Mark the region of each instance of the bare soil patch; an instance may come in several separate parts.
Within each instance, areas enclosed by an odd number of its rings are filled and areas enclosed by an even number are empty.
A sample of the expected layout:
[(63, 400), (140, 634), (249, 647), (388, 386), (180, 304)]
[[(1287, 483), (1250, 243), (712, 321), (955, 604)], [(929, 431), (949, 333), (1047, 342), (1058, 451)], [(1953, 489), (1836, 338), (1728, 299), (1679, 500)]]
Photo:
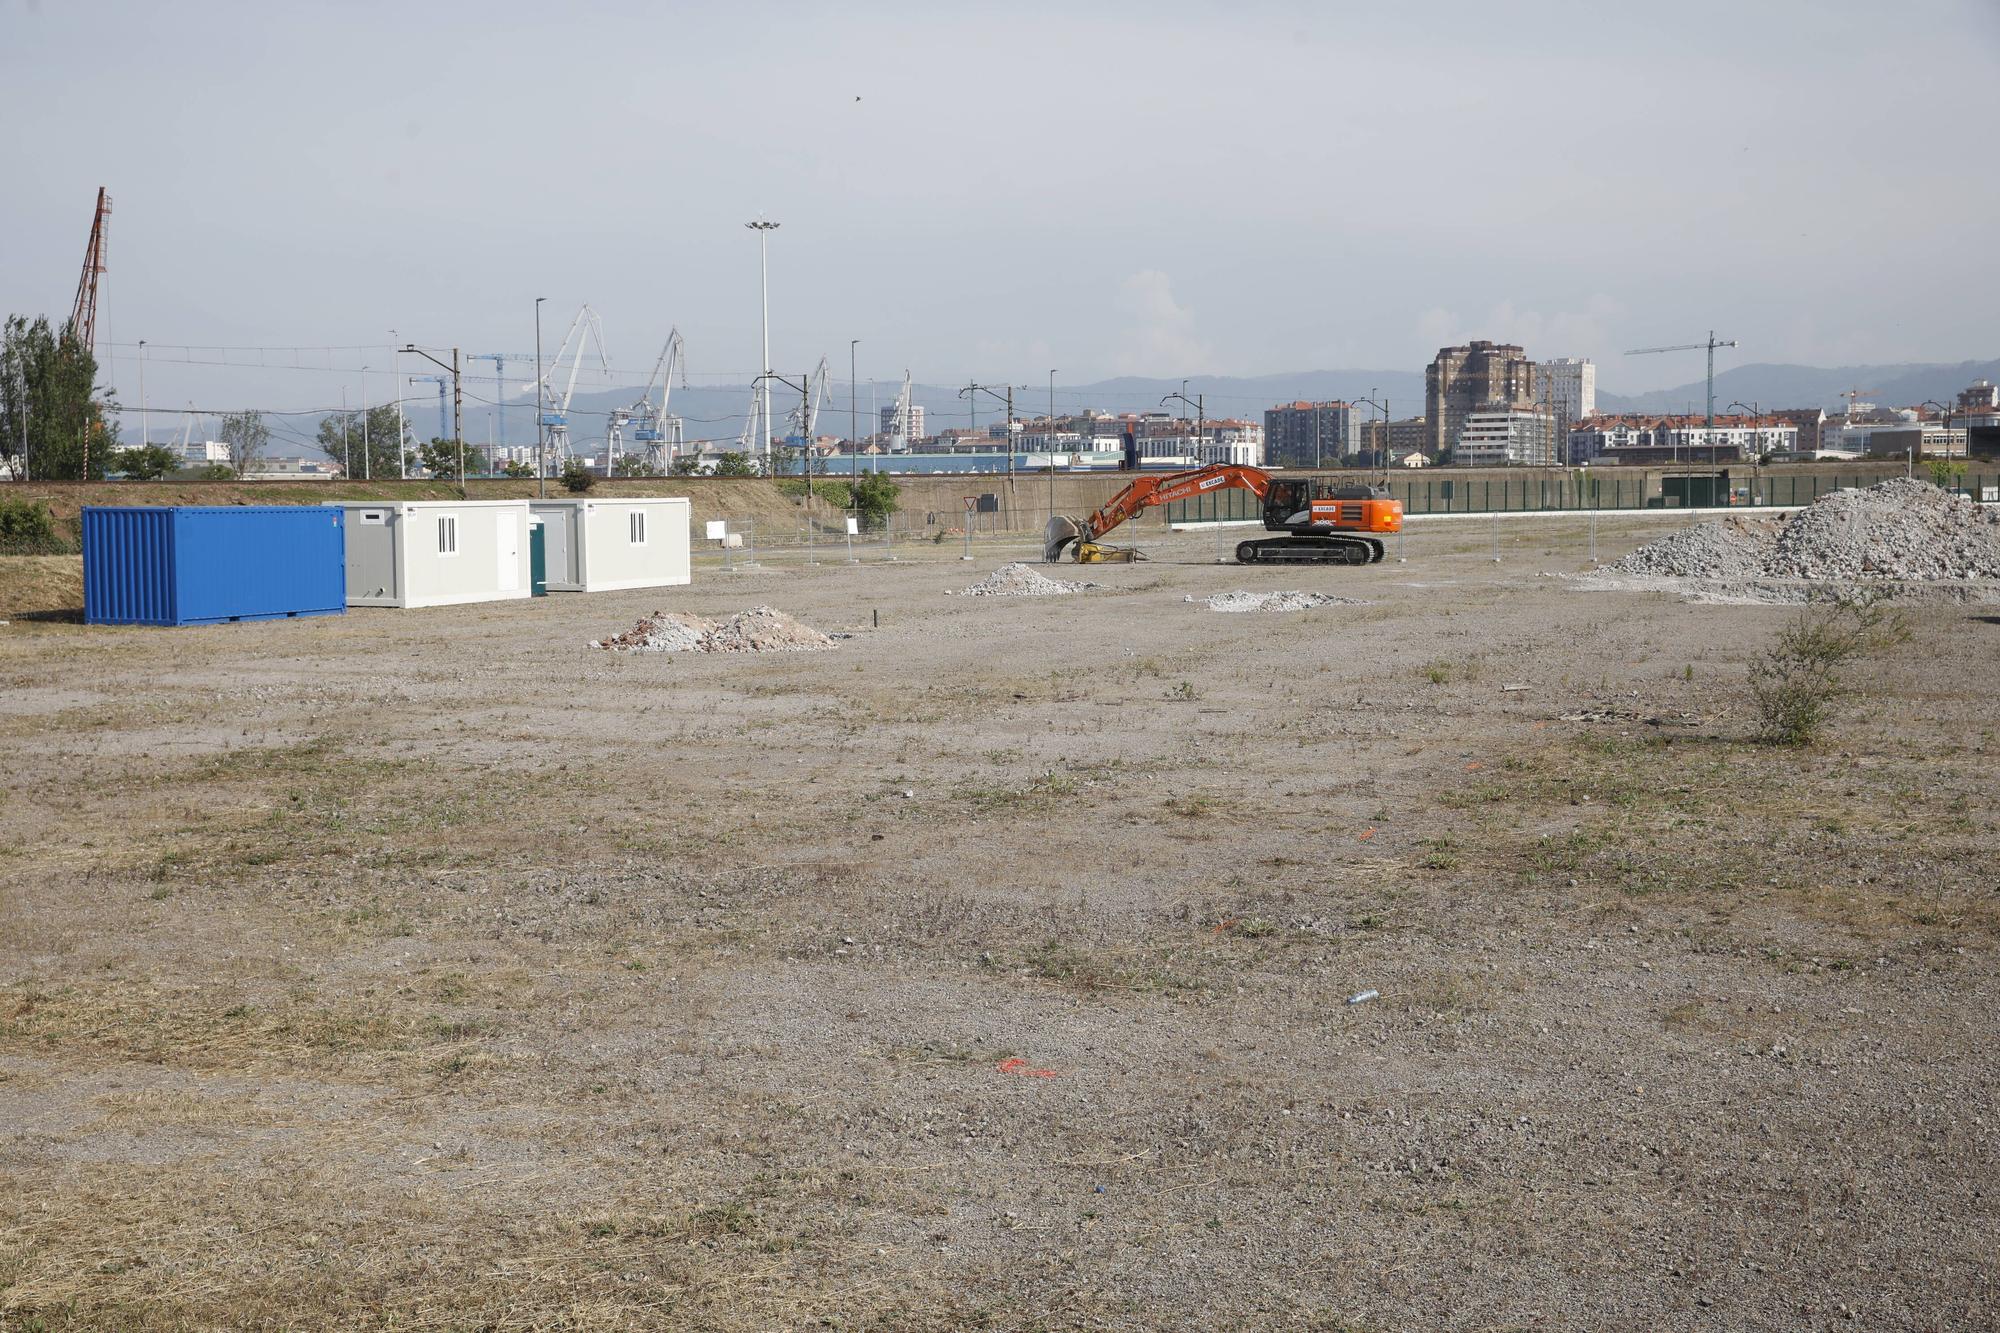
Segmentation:
[(514, 1329), (1919, 1329), (1991, 1323), (2000, 1079), (1989, 1031), (2000, 988), (1991, 861), (2000, 791), (1989, 677), (2000, 628), (1958, 606), (1912, 606), (1913, 642), (1855, 672), (1866, 694), (1811, 752), (1756, 745), (1743, 673), (1791, 611), (1575, 592), (1586, 533), (1576, 522), (1487, 534), (1412, 533), (1407, 564), (1337, 571), (1310, 590), (1370, 603), (1319, 616), (1190, 616), (1187, 600), (1260, 589), (1203, 535), (1149, 544), (1149, 565), (1092, 570), (1112, 596), (963, 602), (955, 559), (699, 573), (674, 610), (709, 623), (769, 602), (842, 639), (840, 653), (616, 653), (584, 645), (660, 605), (645, 591), (174, 632), (15, 621), (0, 638), (8, 774), (0, 820), (0, 1326), (29, 1328)]

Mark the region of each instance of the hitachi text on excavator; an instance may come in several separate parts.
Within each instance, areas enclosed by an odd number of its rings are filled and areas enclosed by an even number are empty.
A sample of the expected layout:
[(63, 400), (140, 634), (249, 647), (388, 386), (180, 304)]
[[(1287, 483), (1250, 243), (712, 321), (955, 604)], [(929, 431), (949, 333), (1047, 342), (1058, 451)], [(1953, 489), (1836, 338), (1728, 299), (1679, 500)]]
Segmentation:
[(1055, 564), (1069, 551), (1078, 563), (1124, 562), (1138, 558), (1135, 548), (1106, 546), (1099, 539), (1146, 508), (1193, 498), (1214, 491), (1236, 488), (1249, 490), (1261, 500), (1265, 530), (1285, 535), (1242, 541), (1235, 552), (1238, 563), (1319, 563), (1357, 565), (1380, 562), (1386, 549), (1379, 535), (1399, 533), (1403, 520), (1403, 505), (1378, 486), (1333, 483), (1318, 477), (1279, 478), (1261, 469), (1237, 464), (1217, 464), (1181, 472), (1139, 476), (1094, 513), (1082, 518), (1052, 516), (1045, 531), (1044, 561)]

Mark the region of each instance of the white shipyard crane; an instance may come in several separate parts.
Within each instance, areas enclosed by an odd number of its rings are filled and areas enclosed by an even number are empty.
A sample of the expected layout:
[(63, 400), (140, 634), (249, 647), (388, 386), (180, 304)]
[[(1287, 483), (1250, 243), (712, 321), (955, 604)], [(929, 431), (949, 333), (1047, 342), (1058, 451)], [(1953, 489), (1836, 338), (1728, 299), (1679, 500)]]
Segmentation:
[(910, 373), (907, 369), (894, 409), (889, 447), (891, 452), (904, 452), (910, 447), (911, 402), (912, 384)]
[[(674, 375), (678, 369), (685, 389), (684, 341), (676, 326), (671, 330), (642, 397), (629, 408), (630, 419), (636, 424), (633, 433), (634, 442), (645, 446), (644, 456), (650, 470), (664, 472), (683, 442), (680, 419), (670, 416), (668, 409)], [(652, 401), (655, 388), (661, 392), (657, 407)]]
[(829, 379), (829, 363), (827, 357), (823, 356), (814, 372), (806, 379), (807, 389), (800, 405), (788, 414), (804, 449), (810, 452), (815, 438), (817, 420), (826, 396)]
[[(595, 346), (600, 370), (608, 375), (610, 370), (598, 315), (585, 303), (579, 310), (563, 342), (537, 385), (542, 424), (549, 428), (549, 455), (551, 463), (559, 470), (570, 453), (568, 417), (586, 340)], [(569, 351), (572, 341), (576, 345), (568, 377), (560, 399), (556, 396), (550, 379), (560, 368), (564, 354)], [(615, 449), (615, 443), (607, 440), (607, 449)], [(610, 433), (617, 434), (615, 425)]]

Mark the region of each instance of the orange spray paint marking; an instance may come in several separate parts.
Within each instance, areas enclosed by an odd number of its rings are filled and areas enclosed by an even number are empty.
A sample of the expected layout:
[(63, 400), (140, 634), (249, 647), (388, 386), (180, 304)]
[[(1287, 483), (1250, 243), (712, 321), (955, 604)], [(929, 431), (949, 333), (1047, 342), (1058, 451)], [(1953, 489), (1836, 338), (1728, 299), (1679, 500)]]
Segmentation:
[(1049, 1069), (1036, 1069), (1029, 1067), (1029, 1062), (1020, 1057), (1010, 1057), (996, 1064), (996, 1070), (1003, 1073), (1016, 1074), (1026, 1077), (1043, 1078), (1057, 1077), (1057, 1072)]
[(1371, 827), (1359, 833), (1357, 837), (1357, 841), (1366, 841), (1370, 839), (1375, 835), (1376, 829)]

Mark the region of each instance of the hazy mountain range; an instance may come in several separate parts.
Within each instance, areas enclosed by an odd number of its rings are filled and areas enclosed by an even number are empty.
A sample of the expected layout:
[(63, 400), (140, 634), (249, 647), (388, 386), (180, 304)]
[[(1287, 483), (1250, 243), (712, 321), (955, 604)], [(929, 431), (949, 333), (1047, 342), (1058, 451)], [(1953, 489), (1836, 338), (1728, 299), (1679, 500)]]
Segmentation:
[[(1373, 398), (1399, 419), (1423, 412), (1424, 375), (1406, 370), (1326, 370), (1249, 377), (1197, 376), (1185, 380), (1125, 377), (1082, 384), (1055, 383), (1055, 409), (1064, 414), (1095, 408), (1111, 412), (1162, 410), (1165, 396), (1182, 392), (1202, 400), (1209, 418), (1242, 417), (1260, 421), (1264, 409), (1287, 401)], [(1717, 373), (1715, 387), (1717, 412), (1736, 400), (1765, 409), (1818, 406), (1831, 411), (1844, 407), (1843, 391), (1860, 388), (1862, 400), (1890, 406), (1913, 405), (1928, 400), (1951, 404), (1959, 391), (1981, 377), (2000, 381), (2000, 360), (1949, 363), (1826, 367), (1753, 363)], [(750, 386), (689, 386), (673, 390), (669, 409), (685, 419), (687, 439), (733, 440), (741, 430), (751, 397)], [(912, 400), (926, 409), (926, 430), (989, 423), (1003, 415), (1004, 403), (983, 392), (972, 408), (958, 386), (913, 384)], [(494, 409), (467, 402), (464, 430), (470, 442), (534, 443), (534, 415), (525, 401), (506, 410), (504, 433)], [(1707, 389), (1699, 379), (1678, 387), (1635, 395), (1598, 394), (1600, 412), (1702, 412)], [(631, 406), (640, 390), (632, 388), (578, 394), (571, 406), (572, 443), (581, 448), (602, 440), (607, 412)], [(848, 435), (850, 423), (847, 383), (834, 380), (817, 424), (819, 434)], [(869, 434), (871, 411), (892, 404), (899, 384), (878, 381), (873, 393), (865, 382), (859, 386), (856, 426)], [(1049, 385), (1015, 387), (1016, 415), (1039, 416), (1049, 409)], [(780, 388), (773, 393), (773, 409), (782, 427), (797, 404), (796, 392)], [(420, 400), (406, 407), (415, 429), (429, 434), (433, 418)], [(1193, 416), (1193, 409), (1173, 399), (1164, 409)]]

